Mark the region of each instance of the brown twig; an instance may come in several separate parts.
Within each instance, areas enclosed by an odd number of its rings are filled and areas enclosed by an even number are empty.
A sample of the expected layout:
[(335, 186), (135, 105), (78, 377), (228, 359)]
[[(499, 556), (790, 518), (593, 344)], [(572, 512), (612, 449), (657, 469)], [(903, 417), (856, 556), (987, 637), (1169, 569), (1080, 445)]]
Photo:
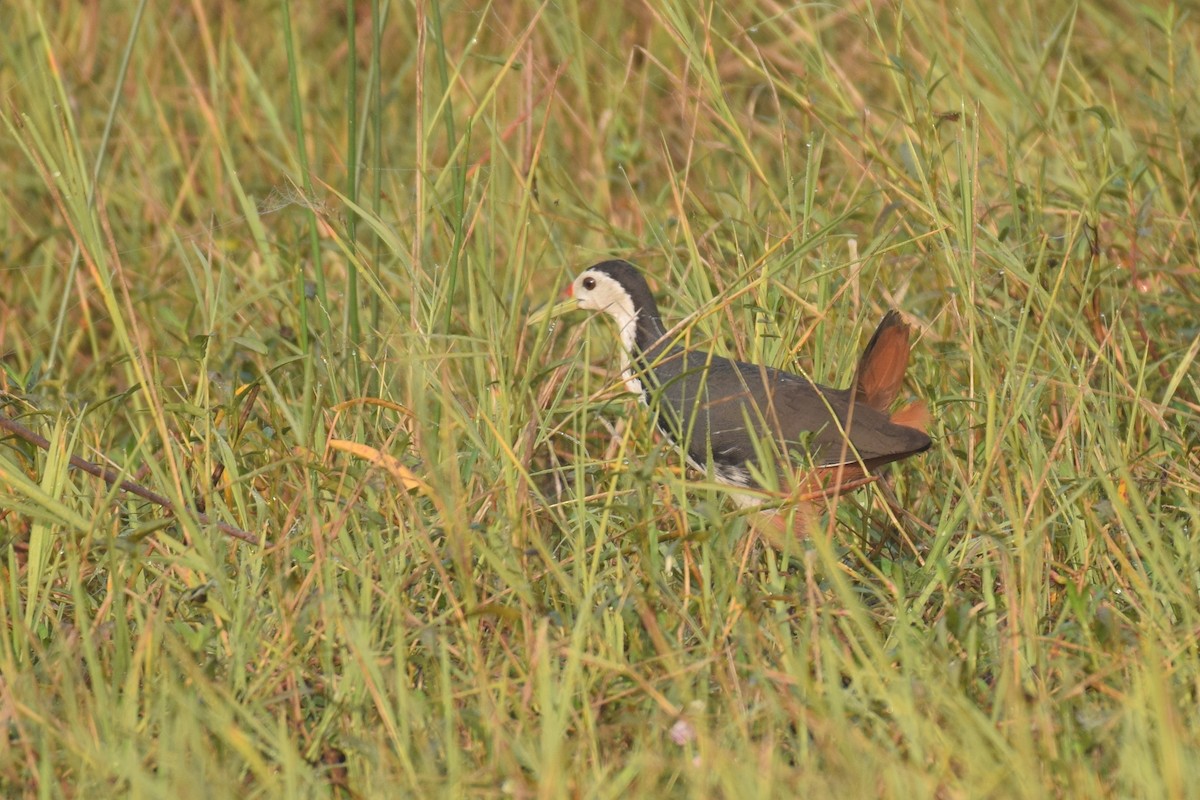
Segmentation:
[[(175, 503), (169, 499), (152, 491), (137, 483), (122, 479), (120, 473), (113, 469), (101, 466), (71, 454), (69, 461), (70, 466), (102, 479), (110, 485), (118, 486), (122, 490), (162, 507), (170, 513), (177, 515)], [(0, 428), (48, 452), (52, 446), (47, 439), (0, 413)], [(204, 513), (196, 511), (194, 516), (203, 525), (212, 525), (225, 535), (252, 544), (260, 544), (260, 539), (252, 534), (234, 526), (212, 519)]]

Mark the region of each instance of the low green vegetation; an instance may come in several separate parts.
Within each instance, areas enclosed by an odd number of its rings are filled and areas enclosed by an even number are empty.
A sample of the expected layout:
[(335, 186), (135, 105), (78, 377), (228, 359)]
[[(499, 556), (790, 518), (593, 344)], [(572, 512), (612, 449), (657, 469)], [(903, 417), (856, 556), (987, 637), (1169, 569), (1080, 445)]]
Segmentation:
[[(1200, 283), (1198, 279), (1200, 28), (1179, 6), (1063, 2), (808, 4), (438, 2), (104, 4), (12, 0), (0, 36), (0, 414), (47, 439), (44, 449), (6, 430), (0, 440), (0, 786), (8, 797), (1193, 797), (1200, 782)], [(615, 256), (644, 268), (670, 324), (688, 319), (690, 342), (846, 385), (865, 340), (887, 308), (899, 308), (918, 331), (904, 397), (929, 403), (934, 448), (825, 510), (807, 538), (767, 544), (719, 487), (689, 473), (620, 386), (612, 326), (583, 314), (527, 326), (582, 267)], [(161, 496), (177, 513), (68, 465), (73, 455)]]

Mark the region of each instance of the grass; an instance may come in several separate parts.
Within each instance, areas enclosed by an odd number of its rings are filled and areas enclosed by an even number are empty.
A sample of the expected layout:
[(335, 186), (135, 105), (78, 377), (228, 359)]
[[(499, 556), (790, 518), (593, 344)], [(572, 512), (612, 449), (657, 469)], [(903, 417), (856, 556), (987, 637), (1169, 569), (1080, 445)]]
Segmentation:
[[(0, 412), (47, 437), (48, 451), (7, 436), (0, 445), (0, 719), (0, 780), (6, 796), (1181, 797), (1200, 781), (1200, 543), (1200, 299), (1197, 288), (1197, 27), (1180, 6), (1069, 3), (809, 5), (442, 3), (84, 5), (14, 0), (1, 35)], [(806, 540), (765, 548), (719, 489), (684, 471), (619, 387), (612, 330), (580, 315), (552, 327), (524, 324), (584, 266), (617, 255), (646, 269), (670, 324), (687, 318), (691, 341), (845, 384), (864, 340), (887, 307), (900, 307), (919, 329), (906, 393), (930, 402), (935, 447), (876, 486), (841, 500)], [(67, 466), (71, 455), (110, 467), (169, 500), (261, 538), (261, 546), (230, 538), (188, 510), (175, 516)]]

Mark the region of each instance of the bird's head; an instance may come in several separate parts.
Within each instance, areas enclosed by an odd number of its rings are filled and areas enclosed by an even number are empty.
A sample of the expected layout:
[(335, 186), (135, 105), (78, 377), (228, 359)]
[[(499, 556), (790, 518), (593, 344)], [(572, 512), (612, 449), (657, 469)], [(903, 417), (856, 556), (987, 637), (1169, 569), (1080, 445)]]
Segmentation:
[(613, 318), (621, 328), (635, 320), (637, 311), (631, 293), (618, 279), (608, 272), (598, 267), (591, 267), (576, 277), (568, 292), (581, 309), (604, 312)]
[(640, 316), (645, 321), (653, 320), (657, 324), (658, 312), (654, 299), (644, 278), (637, 268), (625, 261), (613, 260), (596, 264), (579, 274), (568, 289), (569, 299), (530, 317), (530, 324), (540, 323), (548, 317), (554, 317), (574, 309), (580, 309), (603, 312), (614, 320), (625, 344), (631, 345)]

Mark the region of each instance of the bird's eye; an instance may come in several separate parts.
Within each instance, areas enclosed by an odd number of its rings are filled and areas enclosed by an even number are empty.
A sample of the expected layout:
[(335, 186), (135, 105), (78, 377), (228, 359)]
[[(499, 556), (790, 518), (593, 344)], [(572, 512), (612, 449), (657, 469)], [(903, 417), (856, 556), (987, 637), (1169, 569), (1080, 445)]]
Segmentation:
[(590, 277), (585, 277), (582, 282), (582, 285), (584, 289), (589, 291), (594, 290), (596, 286), (596, 282), (594, 278)]

